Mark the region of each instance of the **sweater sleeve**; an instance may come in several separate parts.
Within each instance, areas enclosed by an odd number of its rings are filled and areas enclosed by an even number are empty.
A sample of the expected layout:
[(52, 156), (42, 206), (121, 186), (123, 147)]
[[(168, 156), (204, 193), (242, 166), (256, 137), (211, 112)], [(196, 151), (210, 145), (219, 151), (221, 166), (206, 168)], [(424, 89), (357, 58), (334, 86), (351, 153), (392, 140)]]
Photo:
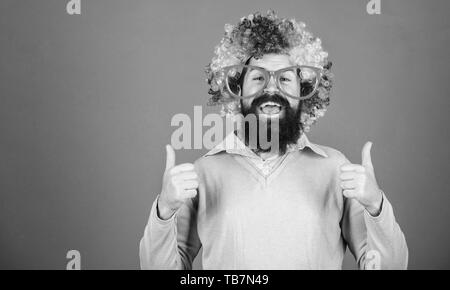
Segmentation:
[(185, 204), (181, 206), (173, 216), (167, 220), (162, 220), (157, 214), (157, 203), (159, 198), (159, 194), (152, 205), (148, 222), (145, 228), (143, 236), (140, 242), (140, 263), (141, 269), (175, 269), (184, 270), (192, 268), (192, 262), (200, 250), (201, 244), (197, 231), (197, 209), (198, 201), (197, 197), (188, 200)]
[[(408, 261), (408, 249), (404, 235), (394, 215), (393, 207), (382, 190), (382, 197), (381, 210), (377, 216), (372, 216), (357, 200), (344, 197), (342, 193), (342, 189), (339, 184), (339, 173), (337, 173), (335, 181), (336, 190), (343, 199), (343, 212), (341, 220), (341, 233), (355, 259), (356, 259), (359, 269), (407, 269)], [(351, 163), (342, 153), (342, 159), (339, 164)]]
[(350, 250), (357, 261), (359, 269), (406, 269), (408, 262), (408, 249), (404, 235), (395, 219), (392, 206), (383, 192), (383, 198), (381, 211), (378, 216), (373, 217), (357, 200), (344, 198), (344, 203), (343, 216), (341, 226), (343, 236), (347, 243)]

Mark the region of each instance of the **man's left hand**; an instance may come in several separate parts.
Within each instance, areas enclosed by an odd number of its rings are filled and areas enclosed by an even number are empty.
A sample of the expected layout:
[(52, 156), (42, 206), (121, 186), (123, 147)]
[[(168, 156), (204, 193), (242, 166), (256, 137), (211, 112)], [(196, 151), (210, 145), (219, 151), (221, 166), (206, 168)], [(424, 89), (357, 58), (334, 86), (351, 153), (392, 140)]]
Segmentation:
[(372, 146), (372, 142), (366, 142), (362, 150), (362, 164), (345, 164), (340, 167), (340, 185), (343, 190), (343, 195), (348, 198), (355, 199), (368, 210), (367, 211), (373, 216), (377, 216), (381, 212), (382, 197), (382, 193), (377, 183), (374, 172), (373, 164), (372, 164), (370, 151)]

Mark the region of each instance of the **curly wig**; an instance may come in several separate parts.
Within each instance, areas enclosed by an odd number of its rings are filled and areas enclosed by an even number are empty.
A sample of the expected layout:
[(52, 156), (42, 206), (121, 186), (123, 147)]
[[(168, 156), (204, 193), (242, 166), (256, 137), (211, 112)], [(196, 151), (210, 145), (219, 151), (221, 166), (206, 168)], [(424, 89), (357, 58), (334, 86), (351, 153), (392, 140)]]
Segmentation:
[(285, 54), (289, 56), (291, 62), (296, 65), (305, 65), (317, 67), (322, 69), (321, 79), (317, 90), (311, 98), (302, 101), (302, 111), (300, 121), (304, 131), (309, 131), (311, 126), (316, 122), (318, 118), (323, 116), (330, 102), (329, 98), (334, 76), (330, 71), (332, 64), (328, 59), (328, 53), (322, 49), (321, 40), (308, 31), (305, 24), (294, 19), (278, 18), (274, 11), (269, 10), (265, 16), (257, 12), (241, 19), (237, 25), (226, 24), (224, 36), (220, 42), (215, 48), (215, 54), (211, 61), (206, 67), (207, 82), (209, 86), (208, 94), (212, 95), (207, 105), (222, 105), (222, 114), (235, 114), (239, 106), (238, 101), (231, 101), (224, 90), (225, 80), (223, 68), (232, 65), (243, 64), (252, 57), (257, 59), (266, 54)]

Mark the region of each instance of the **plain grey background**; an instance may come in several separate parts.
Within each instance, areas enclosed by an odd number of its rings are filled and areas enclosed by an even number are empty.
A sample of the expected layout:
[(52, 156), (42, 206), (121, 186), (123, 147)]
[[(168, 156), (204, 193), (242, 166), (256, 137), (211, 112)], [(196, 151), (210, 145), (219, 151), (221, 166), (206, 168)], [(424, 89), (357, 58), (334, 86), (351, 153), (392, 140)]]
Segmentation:
[[(0, 8), (0, 269), (65, 269), (67, 250), (80, 250), (82, 269), (139, 269), (138, 245), (148, 217), (150, 206), (160, 189), (165, 159), (165, 146), (176, 128), (170, 126), (171, 117), (178, 112), (193, 115), (193, 105), (205, 105), (208, 97), (203, 70), (222, 36), (225, 23), (236, 23), (241, 17), (257, 11), (276, 10), (279, 16), (303, 20), (322, 41), (330, 56), (336, 78), (330, 109), (308, 135), (311, 141), (339, 149), (354, 163), (361, 162), (361, 148), (368, 139), (373, 142), (372, 157), (378, 181), (390, 200), (409, 245), (409, 269), (450, 269), (450, 242), (449, 115), (450, 95), (449, 66), (450, 24), (448, 18), (450, 2), (446, 0), (381, 0), (381, 15), (368, 15), (366, 11), (367, 0), (211, 1), (81, 0), (81, 15), (67, 15), (65, 0), (26, 1), (1, 0)], [(177, 163), (194, 161), (207, 150), (178, 150)], [(355, 261), (347, 254), (343, 268), (355, 269)], [(204, 114), (218, 110), (204, 106)], [(201, 266), (198, 258), (194, 267)]]

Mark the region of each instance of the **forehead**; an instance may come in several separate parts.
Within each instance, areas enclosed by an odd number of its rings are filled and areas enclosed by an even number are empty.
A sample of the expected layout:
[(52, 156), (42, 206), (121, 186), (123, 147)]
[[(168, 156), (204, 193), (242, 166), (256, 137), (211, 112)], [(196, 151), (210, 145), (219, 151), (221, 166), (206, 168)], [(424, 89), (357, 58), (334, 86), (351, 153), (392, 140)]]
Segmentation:
[(264, 68), (268, 70), (277, 70), (288, 67), (294, 65), (290, 60), (288, 55), (282, 54), (266, 54), (262, 57), (258, 59), (252, 58), (250, 62), (248, 63), (251, 65), (258, 66)]

